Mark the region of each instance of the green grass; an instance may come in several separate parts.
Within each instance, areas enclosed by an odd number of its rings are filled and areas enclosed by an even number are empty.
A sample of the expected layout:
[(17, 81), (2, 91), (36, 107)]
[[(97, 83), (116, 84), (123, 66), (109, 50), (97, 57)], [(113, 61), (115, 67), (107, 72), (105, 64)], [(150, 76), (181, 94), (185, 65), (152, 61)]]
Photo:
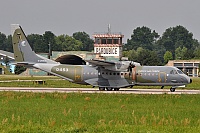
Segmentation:
[(5, 74), (8, 75), (14, 75), (9, 71), (9, 67), (3, 66), (0, 64), (0, 68), (2, 68)]
[(125, 132), (152, 132), (150, 133), (159, 132), (195, 132), (193, 133), (200, 132), (200, 95), (144, 95), (122, 94), (94, 94), (72, 93), (67, 94), (65, 93), (42, 93), (20, 92), (0, 92), (0, 131), (3, 132), (52, 132), (85, 132), (89, 133), (96, 132), (110, 132), (114, 133)]
[(193, 82), (192, 83), (187, 85), (187, 88), (191, 89), (189, 88), (194, 89), (200, 89), (200, 77), (196, 78), (192, 78)]
[[(89, 88), (93, 86), (87, 85), (83, 85), (72, 83), (66, 80), (64, 80), (58, 77), (54, 76), (27, 76), (11, 75), (13, 76), (7, 75), (1, 75), (0, 78), (0, 86), (3, 87), (50, 87), (73, 88)], [(32, 82), (35, 80), (41, 80), (45, 81), (45, 84), (37, 84), (34, 82)], [(1, 82), (3, 81), (11, 81), (9, 82)], [(29, 81), (32, 80), (34, 80), (33, 81)]]
[(55, 76), (29, 76), (15, 75), (0, 75), (0, 81), (15, 80), (38, 80), (43, 79), (41, 80), (52, 79), (61, 79), (59, 77)]

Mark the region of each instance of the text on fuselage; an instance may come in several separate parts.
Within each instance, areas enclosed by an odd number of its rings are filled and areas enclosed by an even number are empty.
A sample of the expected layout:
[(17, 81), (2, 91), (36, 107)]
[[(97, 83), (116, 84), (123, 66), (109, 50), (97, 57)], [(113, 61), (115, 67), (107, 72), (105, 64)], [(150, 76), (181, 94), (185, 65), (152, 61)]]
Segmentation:
[(56, 68), (56, 71), (64, 72), (68, 72), (68, 68)]

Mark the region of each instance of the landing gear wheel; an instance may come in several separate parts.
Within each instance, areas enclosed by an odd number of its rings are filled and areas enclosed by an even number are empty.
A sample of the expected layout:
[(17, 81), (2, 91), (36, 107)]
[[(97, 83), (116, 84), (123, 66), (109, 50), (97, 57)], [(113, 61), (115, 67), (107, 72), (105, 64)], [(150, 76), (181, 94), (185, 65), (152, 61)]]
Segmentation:
[(175, 88), (170, 88), (171, 93), (172, 92), (175, 92)]
[(99, 87), (100, 92), (101, 91), (105, 91), (105, 87)]
[(113, 88), (109, 87), (106, 87), (107, 91), (112, 91)]
[(114, 88), (114, 91), (119, 91), (120, 88)]

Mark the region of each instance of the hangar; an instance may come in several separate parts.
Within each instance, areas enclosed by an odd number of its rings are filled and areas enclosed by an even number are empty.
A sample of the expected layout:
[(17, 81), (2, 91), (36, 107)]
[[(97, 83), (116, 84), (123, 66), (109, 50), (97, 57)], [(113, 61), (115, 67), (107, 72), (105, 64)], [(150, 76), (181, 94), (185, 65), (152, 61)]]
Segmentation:
[[(63, 64), (81, 65), (85, 65), (87, 63), (82, 59), (86, 57), (86, 50), (85, 52), (79, 51), (73, 51), (61, 52), (53, 51), (52, 57), (54, 58), (52, 59)], [(9, 62), (8, 69), (12, 69), (11, 70), (13, 74), (14, 72), (15, 65), (12, 65), (10, 64), (14, 62), (14, 55), (13, 53), (1, 50), (0, 51), (0, 64), (1, 62), (0, 70), (0, 74), (5, 74), (5, 65), (4, 61), (6, 57), (8, 58)], [(26, 69), (28, 70), (24, 72), (23, 75), (47, 75), (47, 73), (36, 69)], [(39, 55), (46, 57), (49, 55), (45, 53), (39, 53)]]
[[(85, 51), (64, 51), (66, 52), (62, 51), (52, 51), (52, 54), (51, 59), (61, 63), (62, 64), (80, 65), (86, 65), (86, 62), (83, 60), (85, 59), (87, 55), (86, 54), (91, 52)], [(45, 72), (37, 69), (27, 69), (26, 71), (21, 74), (22, 75), (47, 75), (49, 74)], [(36, 53), (46, 58), (48, 58), (48, 53)]]
[[(15, 66), (10, 64), (14, 62), (14, 54), (13, 53), (1, 50), (0, 51), (0, 74), (4, 74), (6, 70), (6, 69), (12, 73), (14, 73), (14, 70)], [(6, 67), (5, 61), (7, 57), (8, 63)]]

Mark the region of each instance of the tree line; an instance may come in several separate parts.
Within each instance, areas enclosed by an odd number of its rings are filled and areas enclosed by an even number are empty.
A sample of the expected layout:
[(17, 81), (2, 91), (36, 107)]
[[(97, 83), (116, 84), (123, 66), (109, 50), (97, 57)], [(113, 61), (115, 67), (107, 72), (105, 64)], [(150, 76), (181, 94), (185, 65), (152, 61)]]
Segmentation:
[(196, 59), (200, 59), (200, 44), (197, 40), (193, 38), (193, 34), (190, 32), (184, 27), (179, 25), (179, 26), (167, 28), (161, 37), (156, 31), (144, 26), (142, 27), (138, 27), (134, 29), (130, 39), (127, 40), (127, 44), (124, 45), (124, 50), (123, 54), (124, 56), (128, 56), (130, 60), (133, 60), (141, 63), (141, 65), (162, 65), (166, 64), (169, 60), (183, 60)]
[[(37, 34), (33, 34), (27, 35), (27, 40), (29, 41), (30, 45), (32, 48), (36, 53), (45, 53), (49, 52), (49, 47), (50, 45), (50, 49), (54, 51), (92, 51), (93, 49), (93, 44), (94, 42), (87, 33), (83, 32), (74, 32), (72, 36), (66, 35), (65, 34), (57, 36), (50, 31), (46, 31), (43, 35)], [(7, 36), (4, 34), (0, 32), (0, 49), (5, 51), (12, 52), (13, 52), (12, 43), (12, 39), (11, 35)]]
[[(165, 30), (165, 32), (160, 36), (156, 31), (149, 28), (145, 26), (134, 29), (130, 39), (127, 39), (127, 43), (123, 45), (123, 56), (127, 57), (131, 60), (142, 63), (140, 65), (162, 65), (166, 64), (170, 60), (175, 60), (200, 59), (200, 44), (198, 40), (194, 39), (193, 34), (184, 27), (180, 25), (175, 27), (171, 27)], [(46, 31), (43, 35), (35, 34), (31, 34), (27, 36), (27, 38), (32, 48), (36, 53), (40, 53), (49, 52), (49, 46), (51, 47), (50, 49), (54, 51), (93, 51), (93, 46), (94, 40), (90, 38), (88, 34), (84, 32), (76, 32), (71, 36), (65, 34), (57, 36), (50, 31)], [(13, 52), (12, 45), (12, 40), (11, 35), (6, 36), (6, 35), (0, 32), (0, 49), (6, 51)]]

